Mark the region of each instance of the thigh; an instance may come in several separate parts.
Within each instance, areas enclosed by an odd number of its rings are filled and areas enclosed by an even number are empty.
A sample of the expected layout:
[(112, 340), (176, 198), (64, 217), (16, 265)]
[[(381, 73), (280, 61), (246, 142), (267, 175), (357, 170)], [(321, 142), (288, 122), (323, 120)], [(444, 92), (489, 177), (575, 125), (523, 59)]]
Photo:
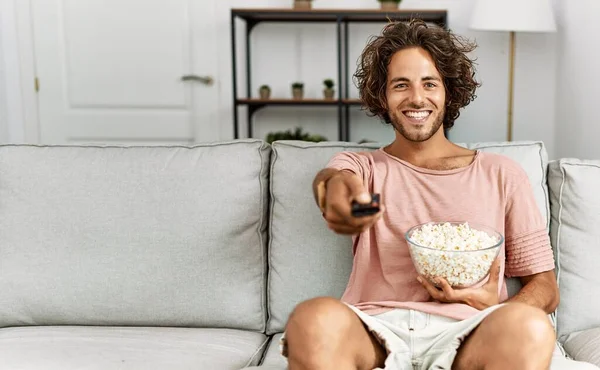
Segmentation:
[(542, 310), (522, 303), (510, 303), (494, 307), (498, 308), (487, 315), (480, 323), (466, 338), (457, 351), (452, 368), (458, 370), (488, 367), (492, 364), (497, 367), (502, 365), (509, 368), (522, 365), (544, 367), (549, 366), (555, 342), (555, 334), (548, 317)]
[(359, 369), (371, 369), (383, 367), (386, 356), (386, 351), (380, 342), (359, 317), (356, 310), (334, 298), (323, 297), (309, 300), (298, 305), (291, 314), (280, 342), (280, 352), (285, 357), (289, 357), (295, 354), (301, 355), (312, 353), (316, 356), (318, 351), (328, 351), (331, 355), (336, 354), (353, 359)]

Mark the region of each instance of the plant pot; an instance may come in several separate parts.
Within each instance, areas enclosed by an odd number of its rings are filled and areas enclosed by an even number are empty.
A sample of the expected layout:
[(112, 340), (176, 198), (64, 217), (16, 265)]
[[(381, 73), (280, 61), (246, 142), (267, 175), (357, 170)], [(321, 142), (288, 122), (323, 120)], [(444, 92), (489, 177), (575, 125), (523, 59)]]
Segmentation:
[(382, 10), (390, 11), (394, 11), (398, 10), (400, 4), (392, 1), (384, 1), (380, 3), (380, 6)]
[(293, 88), (292, 90), (292, 94), (294, 99), (301, 99), (303, 98), (303, 94), (304, 92), (303, 88)]
[(310, 0), (295, 0), (294, 3), (294, 9), (303, 10), (310, 10), (312, 7), (312, 1)]
[(336, 90), (327, 88), (323, 90), (324, 98), (329, 100), (334, 98), (335, 92), (335, 91)]
[(261, 89), (259, 90), (260, 98), (264, 100), (265, 100), (270, 98), (271, 92), (270, 90), (266, 89)]

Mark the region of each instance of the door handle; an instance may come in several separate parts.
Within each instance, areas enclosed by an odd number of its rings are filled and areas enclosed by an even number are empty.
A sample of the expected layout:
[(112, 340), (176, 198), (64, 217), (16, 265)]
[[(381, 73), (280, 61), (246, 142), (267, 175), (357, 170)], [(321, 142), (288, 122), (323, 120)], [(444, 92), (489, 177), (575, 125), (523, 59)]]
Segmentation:
[(206, 85), (211, 85), (214, 83), (214, 79), (212, 77), (208, 76), (187, 75), (185, 75), (181, 77), (182, 82), (183, 81), (190, 81), (199, 82)]

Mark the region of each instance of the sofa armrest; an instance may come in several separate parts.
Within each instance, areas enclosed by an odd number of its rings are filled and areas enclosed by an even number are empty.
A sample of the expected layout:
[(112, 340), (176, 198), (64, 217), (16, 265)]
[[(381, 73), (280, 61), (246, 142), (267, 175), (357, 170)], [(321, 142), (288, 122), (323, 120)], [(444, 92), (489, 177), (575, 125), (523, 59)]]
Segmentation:
[(575, 332), (568, 335), (564, 341), (564, 347), (568, 354), (576, 360), (588, 362), (596, 365), (600, 367), (600, 327), (590, 329), (576, 332)]

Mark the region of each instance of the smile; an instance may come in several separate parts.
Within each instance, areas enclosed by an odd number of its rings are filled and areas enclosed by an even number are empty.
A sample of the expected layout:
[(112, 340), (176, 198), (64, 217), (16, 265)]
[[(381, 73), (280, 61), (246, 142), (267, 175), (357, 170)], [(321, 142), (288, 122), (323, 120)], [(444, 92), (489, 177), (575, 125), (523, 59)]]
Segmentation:
[(412, 121), (415, 122), (422, 122), (426, 120), (431, 115), (432, 111), (428, 110), (424, 111), (410, 110), (406, 110), (408, 111), (403, 111), (403, 114)]

